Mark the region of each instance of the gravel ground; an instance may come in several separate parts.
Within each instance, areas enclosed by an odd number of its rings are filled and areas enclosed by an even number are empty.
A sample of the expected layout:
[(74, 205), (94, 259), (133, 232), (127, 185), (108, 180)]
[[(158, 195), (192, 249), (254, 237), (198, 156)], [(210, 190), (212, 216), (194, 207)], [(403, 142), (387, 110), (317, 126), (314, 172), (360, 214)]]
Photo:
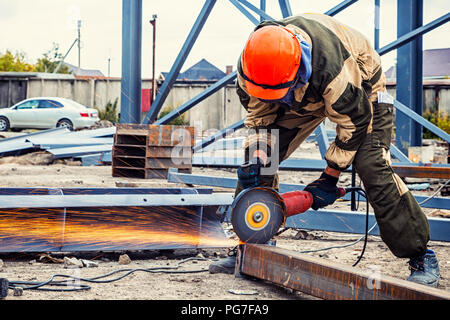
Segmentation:
[[(116, 282), (100, 284), (91, 284), (91, 289), (86, 291), (57, 293), (53, 292), (25, 291), (22, 296), (14, 297), (11, 291), (8, 300), (104, 300), (129, 299), (208, 300), (226, 300), (230, 299), (249, 300), (292, 300), (315, 299), (301, 293), (291, 291), (259, 280), (236, 278), (232, 275), (220, 274), (211, 274), (204, 272), (212, 261), (225, 256), (231, 248), (203, 249), (164, 251), (68, 253), (49, 253), (55, 258), (73, 257), (90, 260), (99, 263), (97, 268), (66, 269), (62, 263), (52, 263), (40, 261), (41, 253), (31, 254), (20, 253), (0, 255), (0, 277), (12, 280), (31, 281), (44, 281), (54, 274), (70, 274), (83, 277), (92, 277), (125, 268), (146, 268), (175, 266), (185, 259), (195, 257), (200, 260), (188, 261), (180, 266), (180, 270), (197, 270), (202, 272), (197, 273), (175, 274), (136, 272)], [(182, 185), (170, 184), (163, 180), (144, 180), (115, 178), (111, 176), (111, 167), (78, 167), (76, 163), (51, 165), (25, 165), (12, 162), (0, 164), (1, 187), (115, 187), (119, 186), (142, 187), (173, 187)], [(308, 250), (349, 243), (354, 240), (358, 239), (360, 235), (333, 233), (316, 231), (310, 232), (299, 232), (299, 230), (288, 230), (280, 235), (277, 240), (277, 246), (296, 251)], [(398, 259), (391, 253), (379, 237), (370, 236), (364, 258), (356, 268), (367, 270), (375, 268), (384, 274), (403, 279), (409, 275), (406, 259)], [(450, 244), (443, 242), (430, 242), (430, 248), (435, 250), (440, 262), (441, 276), (439, 289), (450, 290)], [(327, 250), (310, 254), (335, 262), (352, 265), (361, 251), (363, 242), (347, 248)], [(319, 176), (318, 172), (284, 172), (279, 173), (281, 182), (307, 184)], [(194, 168), (195, 174), (235, 177), (235, 171)], [(127, 265), (120, 265), (118, 261), (121, 254), (128, 254), (132, 262)], [(350, 183), (350, 174), (343, 174), (339, 183), (344, 186)], [(331, 206), (335, 208), (348, 209), (348, 203), (341, 202)], [(430, 180), (435, 190), (440, 181)], [(232, 191), (228, 189), (215, 188), (216, 191)], [(433, 209), (424, 209), (427, 214), (432, 213)], [(425, 196), (433, 191), (419, 192)]]

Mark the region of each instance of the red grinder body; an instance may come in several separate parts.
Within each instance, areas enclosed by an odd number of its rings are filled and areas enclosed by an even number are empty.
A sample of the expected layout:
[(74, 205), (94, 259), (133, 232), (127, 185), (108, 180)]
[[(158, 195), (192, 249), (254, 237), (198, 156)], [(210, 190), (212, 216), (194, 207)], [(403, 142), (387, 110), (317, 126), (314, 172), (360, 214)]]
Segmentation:
[(306, 191), (291, 191), (293, 192), (282, 193), (281, 196), (284, 202), (286, 210), (286, 217), (289, 217), (298, 214), (302, 213), (310, 209), (313, 203), (313, 197), (311, 193)]
[[(311, 193), (306, 191), (291, 191), (293, 192), (282, 193), (281, 196), (284, 202), (286, 210), (286, 217), (288, 217), (302, 213), (303, 213), (310, 209), (313, 203), (313, 197)], [(339, 188), (341, 198), (346, 192), (344, 188)]]

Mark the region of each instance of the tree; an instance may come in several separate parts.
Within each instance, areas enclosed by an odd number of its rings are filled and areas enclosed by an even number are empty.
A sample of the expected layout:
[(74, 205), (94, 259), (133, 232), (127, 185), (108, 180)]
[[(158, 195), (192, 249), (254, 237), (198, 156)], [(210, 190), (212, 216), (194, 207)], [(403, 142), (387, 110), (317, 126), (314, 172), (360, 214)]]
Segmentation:
[[(58, 66), (63, 59), (63, 55), (59, 51), (59, 46), (57, 43), (53, 43), (53, 48), (47, 52), (43, 54), (42, 58), (38, 59), (37, 63), (35, 66), (35, 71), (38, 72), (52, 73)], [(70, 74), (68, 66), (62, 64), (60, 68), (58, 69), (57, 73)]]
[(102, 110), (96, 107), (95, 107), (98, 111), (98, 115), (101, 120), (107, 120), (115, 124), (119, 122), (120, 121), (118, 111), (117, 109), (118, 105), (118, 98), (116, 98), (113, 104), (110, 100), (106, 105), (105, 108)]
[(7, 50), (5, 54), (0, 54), (0, 71), (5, 72), (33, 72), (35, 68), (32, 64), (25, 62), (26, 58), (25, 53), (21, 52), (16, 52), (14, 55), (11, 51)]

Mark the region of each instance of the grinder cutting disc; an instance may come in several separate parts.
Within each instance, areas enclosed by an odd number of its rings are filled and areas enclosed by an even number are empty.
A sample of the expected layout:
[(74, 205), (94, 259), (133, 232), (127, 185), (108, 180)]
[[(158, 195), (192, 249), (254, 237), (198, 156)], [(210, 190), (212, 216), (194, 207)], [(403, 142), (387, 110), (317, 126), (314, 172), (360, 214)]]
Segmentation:
[(285, 221), (285, 208), (283, 200), (274, 189), (258, 187), (244, 190), (240, 193), (233, 203), (232, 207), (231, 220), (234, 230), (236, 234), (242, 242), (262, 244), (267, 243), (278, 231), (281, 226)]

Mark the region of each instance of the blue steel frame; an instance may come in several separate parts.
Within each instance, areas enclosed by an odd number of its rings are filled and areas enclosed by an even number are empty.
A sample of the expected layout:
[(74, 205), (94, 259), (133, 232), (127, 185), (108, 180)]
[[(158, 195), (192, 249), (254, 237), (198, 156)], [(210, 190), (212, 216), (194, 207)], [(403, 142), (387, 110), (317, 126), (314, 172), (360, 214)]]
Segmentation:
[[(436, 28), (450, 20), (450, 12), (422, 27), (422, 14), (423, 0), (397, 0), (399, 8), (399, 35), (398, 39), (378, 50), (380, 56), (405, 45), (408, 50), (408, 56), (413, 58), (420, 63), (419, 55), (420, 41), (422, 35)], [(205, 3), (180, 52), (167, 78), (164, 82), (150, 110), (143, 123), (154, 122), (169, 92), (175, 81), (184, 62), (217, 0), (205, 0)], [(395, 107), (403, 112), (397, 114), (397, 126), (400, 130), (397, 135), (400, 142), (391, 149), (393, 155), (402, 160), (406, 160), (405, 147), (414, 143), (411, 132), (417, 133), (417, 128), (426, 127), (446, 141), (450, 142), (449, 135), (421, 117), (421, 112), (415, 104), (413, 109), (405, 110), (404, 105), (396, 100)], [(191, 108), (204, 99), (236, 79), (237, 73), (233, 72), (222, 79), (156, 123), (165, 124)], [(403, 81), (397, 89), (397, 96), (401, 99), (406, 96), (406, 104), (413, 100), (421, 105), (421, 100), (416, 98), (420, 93), (413, 97), (411, 92), (420, 90), (411, 90), (411, 84), (415, 85), (419, 80), (421, 83), (421, 75), (417, 76), (419, 68), (413, 64), (405, 65), (408, 72), (397, 72), (398, 75), (413, 74), (413, 80)], [(230, 0), (237, 8), (255, 24), (259, 21), (247, 11), (244, 6), (252, 11), (262, 19), (272, 19), (265, 11), (266, 0), (260, 0), (260, 9), (246, 0)], [(206, 139), (196, 146), (195, 151), (198, 152), (203, 147), (225, 136), (233, 128), (237, 129), (243, 127), (242, 120), (225, 129), (214, 136)], [(359, 0), (346, 0), (324, 13), (333, 16)], [(379, 47), (379, 18), (380, 0), (375, 0), (375, 46)], [(326, 135), (320, 133), (327, 132), (322, 128), (318, 128), (315, 135), (320, 138), (319, 145), (322, 156), (328, 142)], [(278, 0), (283, 17), (291, 15), (289, 0)], [(407, 138), (403, 136), (402, 128), (406, 128), (412, 120), (417, 123), (415, 131), (407, 132)], [(133, 15), (124, 11), (124, 24), (128, 24)], [(130, 78), (130, 70), (123, 67), (123, 79)], [(399, 60), (406, 55), (399, 49)], [(130, 2), (139, 4), (142, 0), (131, 0)], [(136, 47), (128, 46), (127, 50), (133, 51)], [(406, 126), (403, 117), (405, 113), (408, 124)], [(121, 110), (123, 114), (129, 109), (125, 108)], [(409, 85), (404, 87), (402, 83), (408, 83)], [(124, 56), (131, 56), (128, 51)], [(398, 67), (403, 66), (400, 62)], [(124, 5), (128, 0), (124, 0)]]
[[(374, 46), (381, 55), (405, 45), (398, 53), (399, 60), (408, 57), (421, 66), (421, 38), (423, 34), (449, 21), (450, 12), (422, 27), (422, 18), (423, 0), (398, 0), (399, 11), (398, 24), (398, 39), (379, 50), (379, 42), (380, 0), (375, 0), (375, 35)], [(406, 86), (400, 85), (397, 89), (397, 95), (402, 102), (395, 101), (395, 106), (400, 112), (396, 115), (405, 114), (408, 122), (412, 120), (419, 123), (418, 127), (406, 133), (400, 132), (400, 147), (392, 146), (391, 151), (394, 156), (404, 163), (410, 161), (400, 150), (418, 141), (413, 141), (412, 135), (417, 133), (421, 125), (426, 127), (443, 139), (450, 143), (450, 136), (421, 117), (421, 102), (417, 95), (413, 95), (411, 86), (421, 89), (421, 75), (417, 66), (400, 61), (397, 67), (403, 70), (396, 75), (408, 75)], [(141, 39), (130, 38), (130, 35), (141, 37), (142, 0), (123, 0), (124, 5), (123, 20), (123, 55), (124, 59), (122, 73), (122, 88), (129, 90), (122, 93), (122, 98), (137, 97), (140, 93), (140, 69), (137, 73), (132, 67), (140, 66)], [(307, 229), (325, 230), (342, 232), (363, 233), (364, 214), (352, 212), (340, 212), (328, 210), (313, 211), (309, 210), (306, 214), (289, 218), (287, 222), (287, 227), (301, 227)], [(217, 0), (205, 0), (205, 3), (166, 80), (163, 84), (150, 110), (143, 123), (154, 122), (187, 57)], [(156, 123), (165, 124), (236, 79), (237, 73), (233, 72), (219, 81)], [(171, 171), (168, 178), (178, 182), (220, 185), (227, 187), (235, 187), (236, 178), (218, 178), (179, 174)], [(255, 24), (260, 23), (244, 6), (255, 13), (261, 19), (273, 19), (265, 12), (267, 0), (260, 0), (260, 9), (246, 0), (229, 0), (233, 5)], [(449, 221), (445, 219), (431, 218), (432, 240), (450, 241), (448, 230)], [(242, 120), (206, 139), (194, 147), (195, 152), (225, 136), (233, 129), (243, 128), (244, 124)], [(140, 101), (129, 99), (133, 104), (126, 104), (121, 108), (123, 120), (136, 124), (138, 117), (128, 116), (140, 111)], [(325, 128), (321, 126), (315, 131), (322, 157), (327, 147), (328, 141)], [(325, 168), (324, 160), (306, 160), (305, 166), (292, 160), (292, 167), (300, 166), (303, 170)], [(424, 207), (448, 208), (448, 198), (434, 198), (424, 204)], [(346, 0), (324, 13), (331, 16), (337, 14), (358, 0)], [(292, 15), (289, 0), (278, 0), (283, 17)], [(281, 184), (281, 192), (302, 189), (301, 185)], [(401, 117), (396, 126), (403, 126), (404, 122)], [(413, 110), (403, 105), (413, 103)], [(280, 166), (289, 166), (291, 162), (287, 161)], [(424, 201), (423, 197), (417, 197), (417, 201)], [(375, 222), (372, 214), (371, 223)], [(135, 11), (127, 9), (135, 7)], [(237, 166), (234, 162), (230, 167)], [(376, 228), (373, 234), (378, 234)], [(129, 86), (127, 81), (132, 82)]]
[[(422, 116), (423, 80), (422, 82), (423, 74), (422, 70), (423, 62), (423, 53), (422, 36), (397, 49), (397, 65), (396, 88), (397, 100), (407, 105), (418, 114)], [(399, 37), (423, 25), (423, 0), (397, 0), (397, 36)], [(404, 114), (398, 114), (395, 119), (396, 121), (396, 145), (402, 152), (406, 154), (409, 146), (422, 146), (422, 127)]]
[[(189, 185), (197, 185), (213, 187), (217, 187), (235, 189), (237, 184), (237, 178), (225, 177), (221, 177), (198, 175), (182, 173), (178, 173), (178, 169), (170, 168), (168, 175), (168, 182), (177, 183), (183, 183)], [(450, 206), (450, 198), (434, 197), (421, 205), (422, 207), (427, 208), (448, 209)], [(282, 193), (300, 190), (304, 189), (305, 185), (296, 184), (279, 183), (279, 192)], [(419, 203), (429, 198), (425, 196), (413, 195)], [(341, 199), (346, 200), (351, 200), (351, 194), (347, 194)], [(360, 201), (365, 203), (365, 198), (361, 196)]]
[(124, 0), (122, 13), (123, 17), (122, 32), (122, 69), (121, 92), (121, 123), (139, 123), (141, 120), (141, 79), (142, 47), (142, 0)]

